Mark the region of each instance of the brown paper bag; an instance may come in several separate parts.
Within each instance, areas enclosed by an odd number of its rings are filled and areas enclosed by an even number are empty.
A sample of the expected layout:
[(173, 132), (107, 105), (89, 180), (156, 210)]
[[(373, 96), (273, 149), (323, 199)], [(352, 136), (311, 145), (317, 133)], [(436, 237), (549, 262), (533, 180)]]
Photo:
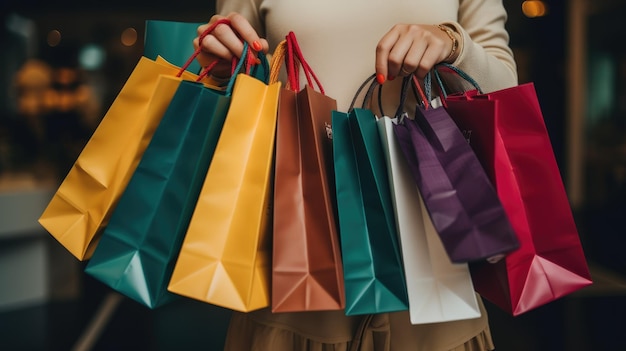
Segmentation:
[[(336, 109), (336, 101), (323, 93), (323, 89), (318, 84), (319, 92), (311, 86), (313, 74), (298, 48), (294, 34), (290, 33), (286, 40), (286, 62), (289, 84), (280, 92), (277, 126), (274, 197), (272, 289), (272, 312), (283, 312), (343, 309), (345, 305), (343, 276), (336, 220), (332, 163), (332, 134), (330, 128), (331, 112)], [(300, 89), (297, 77), (299, 72), (295, 67), (303, 67), (309, 83)]]

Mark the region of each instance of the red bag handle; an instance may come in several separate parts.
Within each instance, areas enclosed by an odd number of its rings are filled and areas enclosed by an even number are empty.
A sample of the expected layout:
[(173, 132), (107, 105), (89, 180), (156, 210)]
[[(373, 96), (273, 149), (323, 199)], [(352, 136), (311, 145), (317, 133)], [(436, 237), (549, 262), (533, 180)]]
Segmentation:
[(285, 57), (289, 82), (292, 90), (299, 90), (299, 74), (298, 63), (301, 65), (307, 79), (307, 83), (312, 87), (318, 86), (317, 87), (322, 94), (326, 94), (319, 80), (310, 66), (304, 57), (294, 32), (290, 31), (286, 37), (287, 48), (287, 52)]
[(288, 88), (294, 91), (299, 91), (299, 63), (294, 55), (293, 43), (289, 36), (286, 36), (285, 43), (286, 47), (285, 56), (285, 64), (287, 73), (288, 83)]
[[(231, 70), (231, 75), (235, 74), (236, 71), (238, 71), (238, 66), (242, 66), (243, 66), (245, 74), (250, 74), (251, 67), (255, 62), (256, 59), (255, 56), (247, 44), (244, 47), (244, 54), (242, 54), (246, 56), (239, 59), (236, 57), (232, 57)], [(206, 77), (210, 72), (217, 64), (220, 60), (215, 60), (200, 73), (196, 81), (200, 81)], [(245, 60), (243, 64), (244, 65), (240, 65), (240, 61)]]
[(422, 101), (425, 109), (428, 109), (430, 105), (430, 102), (426, 96), (422, 87), (418, 79), (415, 75), (412, 75), (412, 80), (414, 84), (414, 86), (419, 94)]
[[(242, 56), (241, 60), (245, 60), (245, 70), (246, 74), (250, 74), (251, 67), (255, 62), (256, 58), (252, 49), (247, 46), (247, 49)], [(199, 41), (201, 42), (208, 35), (219, 25), (224, 24), (230, 26), (232, 22), (228, 19), (220, 19), (212, 24), (199, 35)], [(180, 77), (183, 73), (201, 52), (201, 48), (199, 46), (181, 68), (176, 76)], [(200, 81), (207, 76), (210, 71), (216, 66), (219, 60), (216, 60), (204, 69), (198, 76), (197, 81)], [(234, 74), (239, 61), (239, 58), (233, 57), (231, 65), (231, 74)]]
[[(289, 87), (295, 91), (298, 90), (300, 85), (299, 80), (299, 70), (302, 65), (300, 58), (303, 56), (297, 54), (296, 50), (298, 44), (292, 31), (285, 37), (287, 49), (285, 57), (288, 77)], [(306, 76), (308, 84), (312, 86), (310, 75), (307, 69), (305, 67), (303, 70)]]
[[(230, 20), (226, 19), (220, 19), (208, 27), (204, 32), (200, 34), (199, 39), (200, 42), (209, 34), (220, 24), (226, 24), (230, 26), (231, 24)], [(201, 48), (199, 46), (181, 68), (178, 73), (176, 77), (180, 77), (182, 74), (196, 58), (201, 52)], [(212, 68), (216, 65), (213, 64), (208, 67)]]

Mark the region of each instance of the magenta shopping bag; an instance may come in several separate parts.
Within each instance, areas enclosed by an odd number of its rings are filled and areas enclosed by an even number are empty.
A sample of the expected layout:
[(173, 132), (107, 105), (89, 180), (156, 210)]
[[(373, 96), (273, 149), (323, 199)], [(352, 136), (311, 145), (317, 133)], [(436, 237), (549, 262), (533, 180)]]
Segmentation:
[[(414, 118), (409, 118), (405, 113), (394, 127), (399, 144), (405, 156), (435, 227), (452, 262), (460, 263), (484, 260), (500, 256), (519, 248), (519, 243), (495, 190), (480, 162), (457, 126), (443, 107), (435, 108), (426, 100), (423, 106), (417, 106)], [(404, 96), (408, 88), (408, 84), (412, 84), (421, 89), (415, 77), (407, 77), (404, 83)]]

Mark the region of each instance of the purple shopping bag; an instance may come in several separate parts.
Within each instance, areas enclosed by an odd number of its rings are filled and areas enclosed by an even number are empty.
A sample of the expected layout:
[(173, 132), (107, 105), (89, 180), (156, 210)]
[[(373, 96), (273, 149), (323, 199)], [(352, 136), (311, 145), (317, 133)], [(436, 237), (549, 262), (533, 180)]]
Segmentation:
[[(519, 243), (496, 192), (480, 162), (461, 131), (443, 107), (437, 108), (429, 106), (426, 99), (423, 106), (416, 107), (415, 119), (409, 119), (405, 112), (398, 124), (393, 127), (402, 151), (405, 156), (433, 223), (452, 262), (459, 263), (500, 258), (519, 247)], [(405, 92), (411, 80), (417, 88), (422, 89), (414, 78), (405, 79)]]

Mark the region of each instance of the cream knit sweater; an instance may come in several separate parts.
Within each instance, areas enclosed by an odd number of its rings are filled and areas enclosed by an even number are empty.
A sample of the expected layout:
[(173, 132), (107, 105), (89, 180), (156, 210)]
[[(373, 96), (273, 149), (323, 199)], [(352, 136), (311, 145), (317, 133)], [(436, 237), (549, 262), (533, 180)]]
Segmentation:
[[(512, 52), (508, 45), (509, 37), (504, 27), (507, 16), (501, 0), (345, 0), (217, 0), (217, 13), (224, 14), (238, 12), (247, 17), (261, 36), (269, 40), (271, 51), (291, 30), (295, 33), (304, 55), (321, 82), (327, 94), (337, 100), (339, 110), (346, 110), (359, 85), (374, 71), (376, 45), (380, 39), (395, 23), (437, 24), (442, 23), (452, 24), (462, 36), (460, 54), (454, 65), (466, 72), (478, 82), (483, 91), (487, 92), (517, 85), (517, 74)], [(399, 85), (400, 78), (385, 85)], [(394, 99), (395, 94), (384, 94)]]

